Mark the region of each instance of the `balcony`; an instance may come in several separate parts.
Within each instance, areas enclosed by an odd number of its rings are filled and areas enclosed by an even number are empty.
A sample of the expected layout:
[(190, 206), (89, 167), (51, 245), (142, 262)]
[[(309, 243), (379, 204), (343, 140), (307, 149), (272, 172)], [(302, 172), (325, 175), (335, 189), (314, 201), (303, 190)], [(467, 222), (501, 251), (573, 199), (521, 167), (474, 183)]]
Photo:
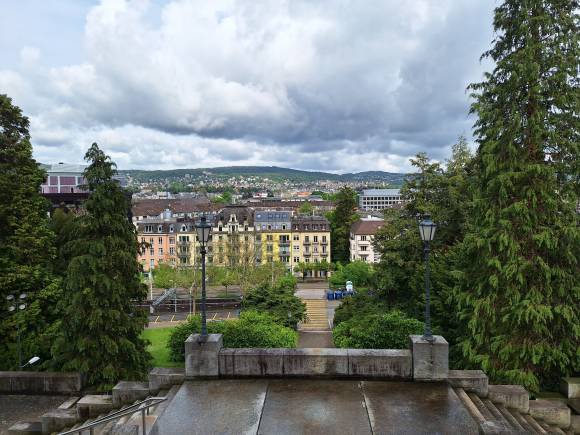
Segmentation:
[(313, 254), (310, 252), (305, 252), (304, 251), (303, 256), (308, 257), (309, 257)]
[(280, 241), (279, 244), (280, 247), (290, 246), (290, 241)]
[(307, 246), (311, 245), (311, 242), (310, 241), (303, 241), (303, 245), (309, 245)]

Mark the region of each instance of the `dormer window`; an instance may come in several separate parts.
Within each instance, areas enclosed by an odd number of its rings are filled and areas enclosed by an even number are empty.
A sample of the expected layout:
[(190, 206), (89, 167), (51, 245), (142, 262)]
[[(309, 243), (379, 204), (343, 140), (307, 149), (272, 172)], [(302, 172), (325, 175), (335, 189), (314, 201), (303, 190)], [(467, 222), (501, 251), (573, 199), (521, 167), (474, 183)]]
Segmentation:
[(170, 225), (169, 228), (169, 232), (172, 233), (174, 232), (174, 225)]
[(186, 232), (187, 231), (187, 227), (185, 224), (181, 226), (181, 230), (182, 232)]
[(163, 231), (163, 227), (162, 225), (158, 225), (157, 230), (158, 233), (162, 233)]

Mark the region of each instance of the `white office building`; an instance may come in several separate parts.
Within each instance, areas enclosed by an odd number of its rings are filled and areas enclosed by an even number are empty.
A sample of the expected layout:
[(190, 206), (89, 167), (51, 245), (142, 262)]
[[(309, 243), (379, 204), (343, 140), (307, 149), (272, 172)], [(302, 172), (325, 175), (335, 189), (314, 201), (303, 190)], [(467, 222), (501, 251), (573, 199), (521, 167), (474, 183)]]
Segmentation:
[(400, 189), (366, 189), (368, 190), (363, 190), (359, 197), (359, 209), (366, 211), (381, 210), (395, 206), (404, 202), (401, 196)]

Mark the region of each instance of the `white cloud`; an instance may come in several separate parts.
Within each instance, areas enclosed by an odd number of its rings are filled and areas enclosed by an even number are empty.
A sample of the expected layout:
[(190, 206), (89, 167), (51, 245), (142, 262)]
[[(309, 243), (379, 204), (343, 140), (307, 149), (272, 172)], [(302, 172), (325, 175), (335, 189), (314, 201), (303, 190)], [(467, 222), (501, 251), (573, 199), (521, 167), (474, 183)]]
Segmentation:
[(180, 0), (169, 1), (162, 7), (144, 0), (103, 0), (88, 12), (84, 33), (85, 61), (58, 67), (43, 67), (41, 52), (33, 47), (21, 47), (21, 64), (0, 69), (0, 92), (8, 92), (31, 118), (33, 143), (38, 160), (80, 161), (84, 150), (95, 140), (116, 159), (121, 168), (160, 168), (250, 164), (276, 164), (290, 167), (339, 171), (408, 169), (407, 157), (422, 149), (437, 158), (445, 157), (450, 143), (470, 129), (466, 83), (480, 79), (482, 69), (477, 59), (491, 39), (492, 1), (431, 0), (385, 0), (381, 2), (274, 0), (264, 2)]

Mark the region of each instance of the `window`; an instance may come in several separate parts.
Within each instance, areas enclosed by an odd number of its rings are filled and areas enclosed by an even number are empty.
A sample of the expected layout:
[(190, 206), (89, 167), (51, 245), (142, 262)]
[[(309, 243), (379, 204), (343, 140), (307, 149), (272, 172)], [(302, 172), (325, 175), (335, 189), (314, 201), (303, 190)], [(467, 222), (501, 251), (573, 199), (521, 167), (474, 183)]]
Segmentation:
[(310, 239), (309, 241), (309, 236), (305, 236), (304, 241), (304, 243), (309, 243)]
[(159, 255), (163, 255), (163, 248), (158, 248), (158, 253)]
[(322, 236), (322, 242), (325, 243), (327, 242), (327, 236)]
[(299, 241), (300, 240), (300, 236), (298, 234), (294, 234), (293, 236), (293, 240), (295, 241)]
[(299, 263), (300, 262), (300, 258), (298, 257), (294, 257), (293, 261), (296, 263)]
[(318, 236), (313, 236), (313, 242), (316, 243), (318, 242)]
[(174, 237), (170, 237), (169, 239), (169, 243), (170, 245), (174, 245), (175, 243), (175, 239)]
[(154, 254), (154, 249), (152, 246), (150, 249), (149, 247), (149, 252), (150, 256), (153, 256)]
[(367, 251), (367, 247), (365, 244), (364, 246), (360, 246), (360, 251)]
[(175, 247), (170, 247), (169, 249), (169, 253), (170, 255), (174, 255), (175, 253)]
[(187, 227), (185, 224), (181, 226), (181, 232), (185, 232), (187, 231)]
[(282, 230), (286, 230), (286, 225), (284, 224), (282, 224)]
[(157, 230), (158, 234), (159, 233), (163, 232), (163, 227), (162, 225), (158, 225)]
[(366, 235), (361, 235), (360, 238), (361, 241), (366, 241), (367, 239)]
[(327, 253), (327, 248), (324, 244), (322, 247), (322, 252), (323, 254)]
[(151, 225), (145, 225), (145, 232), (148, 233), (152, 233), (153, 231), (153, 226)]
[(152, 238), (149, 239), (149, 243), (152, 247), (154, 244), (154, 239)]
[(313, 247), (313, 252), (316, 253), (318, 253), (318, 247), (316, 246)]
[(153, 269), (154, 267), (154, 259), (151, 259), (150, 262), (150, 268)]
[(164, 238), (160, 237), (158, 239), (158, 244), (162, 245), (163, 243), (163, 239)]
[(267, 245), (266, 247), (266, 251), (269, 253), (273, 252), (273, 246), (271, 245)]
[(266, 236), (266, 240), (270, 242), (273, 241), (273, 235), (269, 234)]
[(293, 250), (297, 252), (298, 251), (300, 250), (300, 246), (298, 245), (293, 245)]
[(146, 243), (146, 241), (144, 237), (141, 238), (141, 243)]

